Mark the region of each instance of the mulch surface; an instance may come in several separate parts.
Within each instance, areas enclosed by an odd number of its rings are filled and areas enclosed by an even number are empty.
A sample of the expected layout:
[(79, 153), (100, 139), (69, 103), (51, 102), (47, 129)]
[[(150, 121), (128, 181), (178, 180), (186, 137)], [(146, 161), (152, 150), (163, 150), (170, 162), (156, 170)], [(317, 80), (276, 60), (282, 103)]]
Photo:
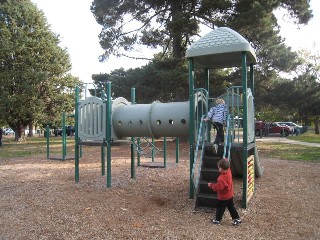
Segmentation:
[(226, 212), (221, 226), (211, 225), (210, 221), (215, 211), (194, 211), (194, 199), (189, 199), (189, 143), (180, 143), (180, 162), (176, 164), (174, 142), (168, 142), (167, 168), (155, 167), (164, 165), (161, 153), (156, 156), (154, 164), (150, 158), (141, 157), (141, 163), (152, 167), (135, 167), (135, 178), (131, 178), (130, 146), (126, 144), (112, 147), (112, 188), (106, 188), (106, 176), (101, 176), (101, 159), (99, 147), (84, 147), (84, 154), (80, 161), (80, 182), (74, 183), (74, 160), (59, 161), (46, 159), (44, 153), (33, 157), (10, 159), (0, 159), (0, 240), (16, 239), (320, 239), (320, 210), (319, 206), (320, 182), (320, 164), (316, 163), (289, 161), (261, 157), (260, 160), (265, 170), (262, 177), (256, 179), (256, 191), (247, 209), (241, 209), (242, 179), (234, 179), (236, 206), (243, 221), (240, 227), (232, 227), (230, 215)]

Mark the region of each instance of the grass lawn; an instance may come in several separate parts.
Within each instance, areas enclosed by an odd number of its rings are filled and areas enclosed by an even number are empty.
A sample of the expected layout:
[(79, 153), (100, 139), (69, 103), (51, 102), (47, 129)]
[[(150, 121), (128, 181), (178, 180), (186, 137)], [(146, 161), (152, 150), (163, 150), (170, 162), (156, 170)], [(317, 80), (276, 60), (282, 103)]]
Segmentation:
[(312, 129), (310, 129), (305, 133), (300, 135), (294, 136), (288, 136), (288, 139), (300, 141), (314, 143), (319, 143), (320, 145), (320, 135), (318, 135), (314, 133), (314, 129), (310, 128)]
[[(263, 157), (279, 158), (285, 160), (292, 160), (303, 161), (320, 162), (320, 147), (312, 147), (295, 144), (264, 142), (258, 142), (259, 155)], [(0, 148), (0, 160), (18, 157), (40, 156), (46, 156), (47, 151), (46, 138), (38, 136), (30, 138), (26, 138), (26, 141), (20, 142), (19, 143), (15, 142), (13, 136), (3, 138), (3, 147)], [(62, 157), (62, 137), (50, 137), (50, 156)], [(301, 135), (288, 137), (289, 139), (307, 142), (320, 143), (320, 136), (314, 134), (314, 130), (310, 129), (309, 131)], [(67, 137), (67, 155), (74, 154), (74, 138)]]
[[(27, 137), (25, 141), (19, 142), (15, 142), (13, 136), (3, 138), (3, 143), (0, 149), (0, 159), (6, 159), (25, 156), (26, 157), (38, 155), (46, 156), (47, 151), (46, 138), (37, 136), (33, 137)], [(50, 155), (58, 155), (62, 156), (62, 137), (50, 137)], [(67, 153), (74, 152), (74, 138), (67, 137)]]
[[(285, 160), (292, 160), (305, 161), (320, 162), (320, 147), (311, 147), (302, 145), (294, 144), (281, 143), (263, 142), (258, 142), (258, 149), (261, 156), (266, 157), (270, 157), (277, 158)], [(312, 143), (320, 143), (320, 135), (314, 134), (314, 129), (310, 129), (310, 130), (303, 134), (296, 136), (289, 136), (286, 138), (293, 140)]]

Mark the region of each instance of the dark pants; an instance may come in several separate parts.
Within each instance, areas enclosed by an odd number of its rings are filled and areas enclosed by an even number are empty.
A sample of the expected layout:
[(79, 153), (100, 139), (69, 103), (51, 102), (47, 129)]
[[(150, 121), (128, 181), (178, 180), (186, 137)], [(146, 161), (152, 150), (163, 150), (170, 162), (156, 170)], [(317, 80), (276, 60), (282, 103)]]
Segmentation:
[(218, 122), (213, 122), (213, 126), (216, 130), (217, 131), (216, 136), (214, 143), (215, 144), (221, 144), (219, 143), (224, 142), (224, 133), (223, 124)]
[(239, 219), (239, 216), (237, 211), (235, 207), (234, 206), (233, 198), (232, 198), (228, 200), (220, 200), (218, 201), (218, 205), (216, 211), (216, 220), (221, 221), (222, 218), (224, 214), (226, 208), (228, 208), (228, 212), (229, 211), (232, 218), (233, 219)]

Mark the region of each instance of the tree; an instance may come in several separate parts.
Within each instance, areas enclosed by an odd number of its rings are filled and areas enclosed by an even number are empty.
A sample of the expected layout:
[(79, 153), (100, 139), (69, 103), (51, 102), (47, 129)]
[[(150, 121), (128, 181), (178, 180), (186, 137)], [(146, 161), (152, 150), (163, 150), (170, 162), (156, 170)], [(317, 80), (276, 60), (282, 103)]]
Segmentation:
[(303, 64), (297, 70), (298, 76), (294, 80), (296, 86), (296, 90), (295, 95), (299, 102), (298, 104), (299, 108), (298, 109), (300, 115), (307, 119), (308, 117), (312, 119), (314, 123), (315, 127), (315, 134), (319, 134), (320, 102), (320, 56), (319, 52), (312, 52), (305, 50), (301, 50), (300, 53), (304, 60)]
[[(277, 8), (282, 7), (288, 10), (290, 14), (298, 23), (305, 24), (312, 16), (309, 7), (309, 0), (299, 0), (295, 1), (281, 0), (270, 1), (260, 0), (241, 0), (235, 1), (223, 0), (219, 1), (201, 0), (178, 0), (162, 1), (150, 0), (136, 1), (126, 0), (122, 1), (108, 0), (94, 0), (92, 4), (91, 9), (97, 21), (103, 28), (99, 36), (100, 43), (105, 52), (101, 57), (101, 60), (105, 60), (111, 55), (128, 55), (128, 52), (134, 49), (136, 45), (142, 44), (152, 48), (161, 47), (163, 50), (163, 57), (167, 52), (171, 53), (174, 59), (182, 59), (188, 46), (199, 33), (201, 24), (213, 28), (220, 26), (230, 26), (253, 41), (256, 47), (261, 47), (264, 43), (264, 39), (274, 36), (273, 42), (281, 43), (281, 38), (278, 37), (279, 32), (273, 12)], [(276, 49), (276, 44), (273, 45)]]
[[(175, 66), (182, 66), (186, 49), (200, 33), (200, 27), (204, 25), (213, 29), (222, 26), (227, 26), (237, 31), (251, 43), (256, 52), (258, 61), (255, 78), (257, 95), (255, 101), (258, 108), (269, 105), (267, 95), (272, 89), (272, 83), (278, 80), (280, 72), (291, 72), (301, 63), (296, 53), (284, 44), (284, 40), (279, 34), (280, 28), (274, 13), (274, 9), (283, 8), (297, 24), (306, 24), (312, 16), (312, 12), (309, 8), (309, 0), (299, 0), (295, 1), (281, 0), (270, 1), (260, 0), (242, 0), (232, 1), (224, 0), (220, 1), (198, 0), (189, 1), (185, 0), (159, 1), (152, 0), (134, 1), (94, 0), (92, 4), (91, 9), (97, 21), (103, 28), (99, 36), (100, 44), (105, 51), (100, 60), (106, 60), (110, 55), (135, 57), (129, 54), (139, 45), (144, 45), (151, 48), (162, 48), (162, 52), (156, 56), (159, 60), (167, 59)], [(229, 70), (229, 77), (224, 74), (219, 78), (220, 71), (211, 71), (211, 79), (215, 79), (214, 88), (210, 91), (219, 94), (225, 79), (236, 85), (240, 80), (240, 70)], [(183, 79), (181, 86), (173, 85), (180, 88), (187, 85), (187, 79)], [(153, 76), (149, 81), (156, 83)]]
[(291, 79), (280, 79), (272, 84), (271, 90), (268, 94), (269, 102), (270, 103), (280, 109), (282, 114), (294, 116), (297, 119), (301, 120), (305, 123), (313, 122), (315, 126), (315, 133), (319, 135), (320, 97), (320, 57), (319, 53), (312, 53), (306, 50), (300, 50), (299, 54), (302, 63), (295, 71), (296, 76)]
[[(112, 89), (113, 97), (124, 97), (129, 100), (131, 99), (130, 93), (133, 86), (137, 89), (136, 94), (136, 101), (142, 103), (149, 103), (158, 100), (162, 102), (175, 101), (183, 101), (188, 99), (188, 86), (182, 84), (187, 84), (188, 74), (187, 68), (185, 65), (177, 67), (170, 61), (154, 60), (145, 66), (138, 68), (125, 71), (123, 68), (114, 70), (109, 74), (101, 74), (93, 75), (94, 82), (97, 88), (98, 97), (101, 90), (105, 90), (105, 85), (107, 81), (112, 82)], [(90, 89), (90, 93), (94, 96), (94, 89)], [(151, 77), (153, 81), (149, 81)]]
[(54, 122), (63, 108), (66, 111), (71, 111), (73, 102), (72, 90), (78, 81), (68, 73), (71, 68), (69, 56), (66, 51), (58, 46), (59, 42), (58, 36), (51, 31), (42, 12), (37, 9), (35, 5), (28, 0), (11, 1), (7, 0), (0, 3), (0, 83), (0, 111), (6, 115), (1, 115), (9, 125), (16, 133), (16, 141), (22, 136), (24, 128), (30, 125), (35, 124), (39, 125), (45, 122)]

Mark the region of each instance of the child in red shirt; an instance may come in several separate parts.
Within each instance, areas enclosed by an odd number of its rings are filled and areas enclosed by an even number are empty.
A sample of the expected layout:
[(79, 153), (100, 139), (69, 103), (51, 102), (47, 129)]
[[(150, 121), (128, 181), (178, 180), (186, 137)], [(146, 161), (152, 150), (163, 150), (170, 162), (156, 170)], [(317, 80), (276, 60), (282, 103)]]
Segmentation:
[(232, 175), (230, 167), (230, 163), (228, 159), (222, 159), (217, 163), (220, 174), (218, 178), (216, 183), (208, 183), (208, 187), (214, 191), (217, 192), (218, 198), (218, 204), (216, 212), (216, 216), (214, 220), (213, 218), (211, 223), (219, 225), (224, 213), (226, 208), (227, 208), (230, 213), (233, 220), (233, 225), (237, 225), (241, 224), (241, 220), (236, 209), (234, 205), (233, 198), (234, 191), (233, 186)]

